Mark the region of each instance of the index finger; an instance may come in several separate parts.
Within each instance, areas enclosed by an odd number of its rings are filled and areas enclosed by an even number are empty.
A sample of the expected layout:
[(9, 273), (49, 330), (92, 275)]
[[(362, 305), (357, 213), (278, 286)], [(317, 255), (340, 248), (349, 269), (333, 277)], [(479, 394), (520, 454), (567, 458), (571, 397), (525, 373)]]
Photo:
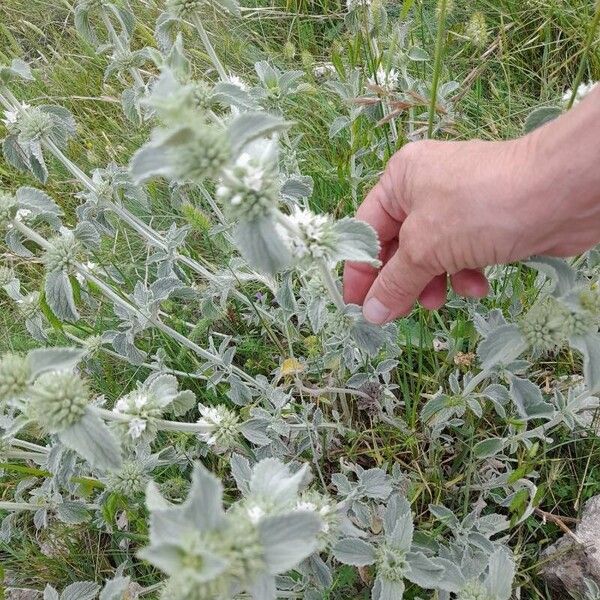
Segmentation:
[[(365, 199), (357, 211), (356, 218), (366, 222), (374, 228), (378, 236), (381, 246), (379, 258), (384, 264), (395, 251), (401, 225), (406, 215), (394, 198), (395, 194), (392, 188), (389, 166), (380, 179), (367, 195)], [(344, 300), (349, 303), (362, 304), (367, 293), (378, 274), (378, 270), (365, 263), (347, 262), (344, 268), (343, 286), (344, 290)]]

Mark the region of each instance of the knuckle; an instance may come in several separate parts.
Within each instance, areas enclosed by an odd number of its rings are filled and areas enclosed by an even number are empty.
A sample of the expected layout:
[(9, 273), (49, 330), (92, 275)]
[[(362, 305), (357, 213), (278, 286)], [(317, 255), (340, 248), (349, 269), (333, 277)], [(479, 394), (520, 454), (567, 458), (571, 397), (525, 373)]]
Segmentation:
[(392, 274), (381, 276), (380, 278), (379, 285), (383, 296), (387, 298), (394, 299), (396, 302), (401, 301), (407, 296), (407, 292), (399, 278)]

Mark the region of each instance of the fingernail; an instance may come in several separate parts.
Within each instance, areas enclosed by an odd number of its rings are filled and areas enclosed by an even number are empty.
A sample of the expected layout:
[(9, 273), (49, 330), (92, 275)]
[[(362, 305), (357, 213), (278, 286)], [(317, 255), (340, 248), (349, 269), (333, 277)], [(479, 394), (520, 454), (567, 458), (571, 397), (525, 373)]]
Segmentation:
[(365, 304), (363, 308), (363, 316), (368, 321), (375, 324), (381, 324), (386, 323), (391, 313), (391, 312), (387, 307), (376, 298), (370, 298)]

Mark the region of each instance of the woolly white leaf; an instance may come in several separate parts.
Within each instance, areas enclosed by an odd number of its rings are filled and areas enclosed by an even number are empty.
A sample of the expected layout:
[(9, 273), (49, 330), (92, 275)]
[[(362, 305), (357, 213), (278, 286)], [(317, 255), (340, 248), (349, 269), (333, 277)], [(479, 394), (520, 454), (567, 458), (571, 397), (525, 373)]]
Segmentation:
[(234, 118), (229, 125), (229, 132), (233, 153), (236, 155), (243, 151), (246, 146), (256, 139), (266, 137), (278, 132), (283, 131), (290, 128), (293, 123), (285, 121), (279, 117), (263, 112), (245, 112)]
[(65, 588), (60, 596), (60, 600), (93, 600), (96, 596), (100, 588), (100, 587), (97, 583), (87, 581), (89, 582), (77, 582), (70, 585)]
[(374, 563), (376, 558), (375, 547), (371, 544), (358, 538), (342, 538), (333, 546), (333, 554), (338, 561), (344, 564), (355, 566), (366, 566)]
[(34, 379), (44, 372), (51, 371), (60, 371), (71, 370), (82, 360), (85, 355), (85, 350), (77, 348), (66, 348), (54, 347), (52, 348), (44, 348), (31, 350), (27, 356), (32, 379)]
[(483, 369), (487, 370), (498, 365), (507, 365), (519, 356), (528, 347), (517, 325), (512, 324), (508, 324), (498, 327), (489, 333), (485, 339), (480, 342), (477, 351)]
[(73, 321), (77, 321), (80, 317), (76, 307), (73, 292), (72, 285), (68, 275), (65, 271), (53, 271), (46, 274), (45, 283), (45, 298), (48, 305), (56, 316), (64, 320)]
[(338, 260), (349, 260), (357, 262), (365, 262), (370, 264), (375, 267), (380, 266), (381, 262), (378, 258), (380, 246), (376, 232), (370, 225), (362, 221), (348, 217), (336, 222), (333, 229), (337, 235), (337, 240), (335, 246), (335, 257)]

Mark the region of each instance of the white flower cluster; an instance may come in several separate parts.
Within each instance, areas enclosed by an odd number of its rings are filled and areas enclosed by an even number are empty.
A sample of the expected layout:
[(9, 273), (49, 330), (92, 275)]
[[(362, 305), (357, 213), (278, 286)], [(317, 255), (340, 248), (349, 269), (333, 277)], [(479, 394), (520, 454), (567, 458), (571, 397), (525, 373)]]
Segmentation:
[(329, 215), (313, 213), (309, 210), (294, 207), (289, 219), (296, 231), (292, 233), (289, 229), (277, 223), (277, 229), (280, 236), (288, 246), (294, 258), (301, 260), (306, 258), (315, 259), (328, 259), (336, 241), (336, 235), (333, 227), (334, 223)]
[(210, 429), (209, 431), (198, 434), (200, 439), (210, 446), (217, 452), (222, 452), (232, 447), (235, 443), (239, 434), (239, 418), (236, 413), (223, 405), (211, 406), (206, 406), (199, 404), (198, 406), (201, 416), (197, 423)]
[(368, 78), (369, 85), (380, 88), (387, 93), (391, 93), (397, 90), (399, 77), (398, 73), (395, 68), (386, 69), (380, 66), (375, 75)]
[[(590, 81), (586, 83), (581, 83), (577, 88), (574, 101), (573, 106), (577, 105), (580, 102), (589, 94), (593, 91), (598, 84), (599, 83)], [(570, 100), (573, 94), (573, 89), (567, 89), (564, 93), (562, 99), (564, 104), (567, 104)]]

